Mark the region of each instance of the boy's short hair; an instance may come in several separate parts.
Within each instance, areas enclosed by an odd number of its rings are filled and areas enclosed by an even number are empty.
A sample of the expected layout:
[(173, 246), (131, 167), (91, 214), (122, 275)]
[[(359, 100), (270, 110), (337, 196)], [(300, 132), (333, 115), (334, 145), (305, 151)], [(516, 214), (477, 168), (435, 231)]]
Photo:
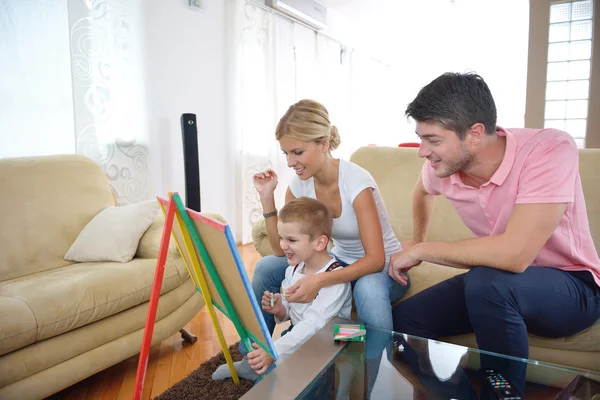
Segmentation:
[(298, 223), (301, 225), (302, 233), (309, 235), (310, 240), (314, 240), (317, 236), (326, 235), (329, 239), (331, 236), (333, 221), (333, 216), (330, 210), (326, 207), (324, 203), (316, 199), (305, 197), (301, 197), (290, 201), (279, 211), (278, 218), (282, 223)]

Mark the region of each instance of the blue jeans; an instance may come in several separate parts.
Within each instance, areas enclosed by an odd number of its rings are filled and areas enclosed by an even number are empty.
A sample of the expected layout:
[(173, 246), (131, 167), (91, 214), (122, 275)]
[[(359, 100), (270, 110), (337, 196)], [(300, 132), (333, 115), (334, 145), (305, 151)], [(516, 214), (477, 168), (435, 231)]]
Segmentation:
[[(571, 336), (589, 327), (600, 318), (600, 290), (589, 271), (568, 272), (553, 268), (531, 266), (522, 273), (513, 273), (487, 267), (475, 267), (465, 274), (461, 274), (430, 287), (398, 305), (393, 311), (394, 327), (396, 331), (432, 339), (474, 332), (480, 349), (520, 358), (528, 358), (528, 332), (539, 336), (556, 338)], [(503, 374), (522, 395), (525, 387), (526, 363), (487, 356), (481, 354), (481, 368), (491, 368)]]

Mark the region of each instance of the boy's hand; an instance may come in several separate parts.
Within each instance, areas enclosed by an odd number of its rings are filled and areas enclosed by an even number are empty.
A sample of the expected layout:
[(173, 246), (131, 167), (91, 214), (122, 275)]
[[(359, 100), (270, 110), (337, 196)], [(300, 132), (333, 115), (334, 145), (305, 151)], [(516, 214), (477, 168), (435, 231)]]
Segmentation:
[(285, 308), (282, 303), (281, 295), (278, 293), (274, 294), (268, 291), (265, 291), (261, 302), (263, 310), (266, 312), (274, 315), (280, 313), (281, 311), (285, 312)]
[(252, 343), (252, 345), (255, 350), (252, 351), (247, 355), (249, 363), (252, 369), (258, 374), (264, 374), (268, 369), (274, 360), (266, 351), (259, 347), (256, 343)]

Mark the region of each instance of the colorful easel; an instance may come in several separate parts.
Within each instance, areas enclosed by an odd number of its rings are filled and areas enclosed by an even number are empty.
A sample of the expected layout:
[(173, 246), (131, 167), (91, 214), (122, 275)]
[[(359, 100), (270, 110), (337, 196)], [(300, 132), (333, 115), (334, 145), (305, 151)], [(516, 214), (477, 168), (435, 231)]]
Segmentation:
[(232, 321), (240, 337), (241, 342), (248, 352), (252, 350), (252, 340), (277, 360), (277, 355), (258, 303), (254, 295), (240, 257), (229, 226), (186, 208), (178, 193), (169, 194), (169, 200), (158, 198), (159, 204), (165, 216), (165, 222), (159, 252), (139, 360), (133, 399), (137, 400), (141, 398), (158, 303), (170, 239), (172, 235), (183, 259), (188, 273), (196, 287), (203, 297), (234, 382), (239, 384), (239, 378), (236, 371), (214, 308), (218, 308), (224, 315)]

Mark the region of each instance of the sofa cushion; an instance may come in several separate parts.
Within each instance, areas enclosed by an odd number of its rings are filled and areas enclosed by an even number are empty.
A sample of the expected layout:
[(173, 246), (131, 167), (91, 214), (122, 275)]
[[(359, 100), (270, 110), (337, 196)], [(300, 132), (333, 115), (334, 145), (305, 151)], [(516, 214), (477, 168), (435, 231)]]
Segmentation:
[(0, 209), (0, 219), (4, 228), (0, 233), (0, 281), (7, 280), (71, 264), (72, 262), (64, 260), (64, 255), (81, 231), (91, 219), (103, 209), (114, 204), (114, 198), (106, 176), (98, 164), (88, 158), (77, 155), (53, 156), (4, 159), (0, 159), (0, 181), (4, 195)]
[(83, 229), (65, 255), (65, 259), (77, 262), (88, 262), (111, 261), (124, 263), (130, 261), (136, 253), (140, 239), (154, 220), (159, 208), (158, 202), (154, 200), (123, 206), (109, 206), (96, 215)]
[[(138, 343), (141, 341), (142, 333), (147, 316), (148, 306), (147, 302), (96, 322), (48, 339), (36, 343), (0, 357), (0, 388), (45, 370), (66, 361), (83, 355), (87, 352), (137, 331)], [(156, 322), (168, 317), (197, 292), (192, 282), (188, 280), (183, 284), (161, 296), (157, 310)], [(139, 352), (140, 348), (139, 343), (136, 350), (127, 345), (122, 348), (123, 352)], [(95, 366), (98, 360), (89, 357), (88, 364)], [(158, 332), (154, 331), (152, 344), (160, 343), (156, 337)], [(173, 330), (180, 329), (183, 325), (171, 327)], [(2, 399), (2, 390), (0, 389), (0, 399)]]
[[(148, 259), (134, 259), (128, 263), (80, 263), (62, 267), (28, 276), (0, 282), (0, 298), (14, 309), (24, 315), (8, 319), (0, 331), (0, 356), (16, 348), (14, 333), (33, 329), (31, 318), (27, 319), (27, 308), (35, 321), (35, 337), (27, 336), (19, 340), (24, 345), (52, 337), (110, 316), (149, 300), (155, 271), (156, 260)], [(166, 263), (161, 293), (166, 293), (182, 284), (188, 277), (182, 258)], [(18, 301), (26, 307), (18, 306)]]
[[(529, 345), (545, 348), (580, 351), (593, 351), (600, 352), (600, 320), (591, 327), (575, 335), (564, 338), (546, 338), (529, 334)], [(410, 270), (411, 286), (405, 296), (399, 301), (395, 305), (436, 284), (459, 274), (468, 272), (465, 270), (425, 262), (420, 265)], [(465, 346), (476, 348), (477, 344), (474, 335), (461, 335), (456, 337), (442, 338), (442, 340)]]
[(35, 342), (37, 334), (37, 323), (34, 315), (31, 310), (25, 302), (18, 298), (1, 296), (0, 294), (0, 355), (26, 346)]

